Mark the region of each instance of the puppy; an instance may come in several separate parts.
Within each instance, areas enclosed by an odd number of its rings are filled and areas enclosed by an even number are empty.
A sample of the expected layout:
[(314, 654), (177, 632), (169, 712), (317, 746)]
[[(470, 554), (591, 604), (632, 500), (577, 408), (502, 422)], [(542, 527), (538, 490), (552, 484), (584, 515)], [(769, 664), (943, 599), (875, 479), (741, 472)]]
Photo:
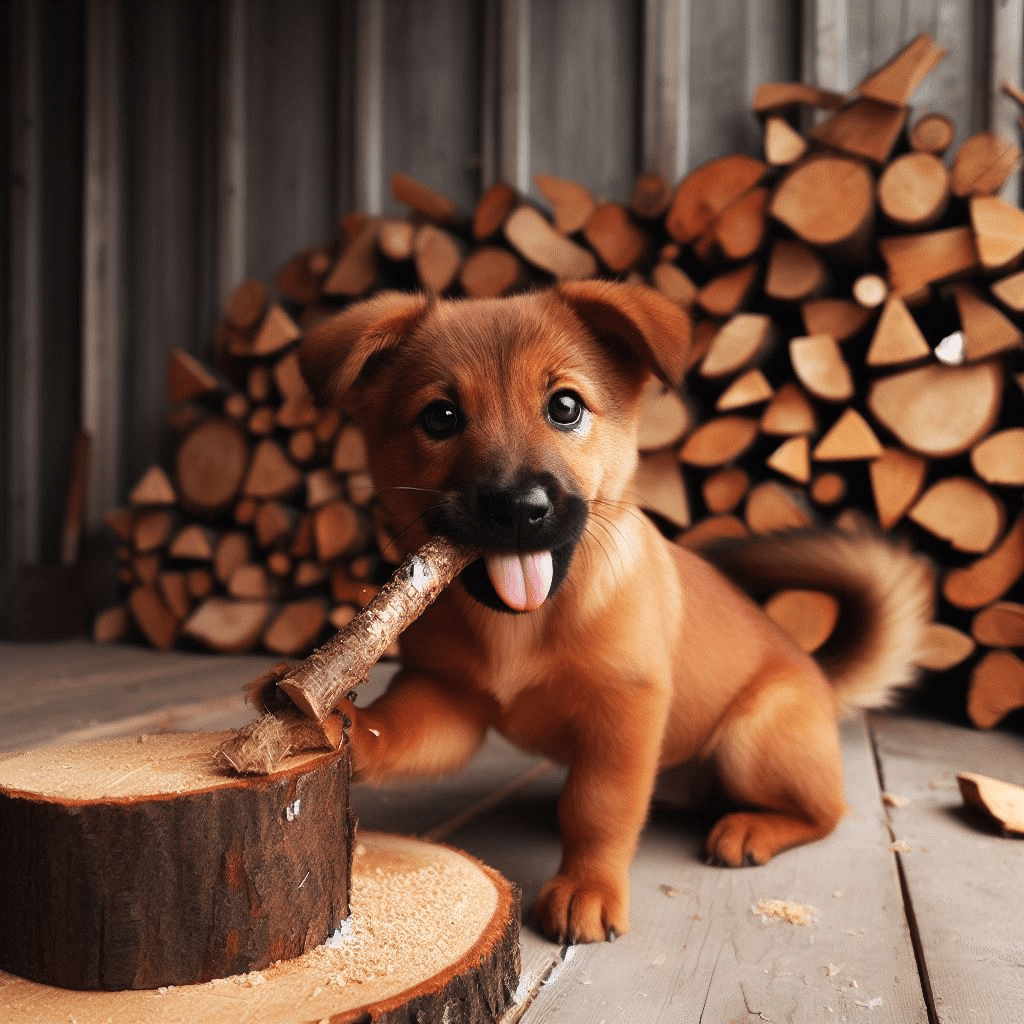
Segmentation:
[[(437, 534), (474, 545), (484, 553), (401, 638), (403, 665), (385, 695), (366, 708), (352, 710), (351, 745), (355, 777), (370, 781), (451, 771), (466, 762), (492, 727), (519, 746), (569, 766), (558, 809), (563, 845), (560, 868), (540, 893), (534, 917), (545, 934), (571, 942), (610, 940), (628, 930), (629, 869), (659, 770), (687, 762), (709, 764), (734, 808), (715, 824), (707, 841), (708, 857), (721, 865), (763, 864), (779, 851), (829, 834), (845, 812), (837, 717), (841, 708), (881, 706), (892, 687), (910, 681), (914, 652), (930, 613), (933, 582), (926, 564), (879, 539), (828, 532), (759, 538), (725, 548), (716, 556), (722, 568), (666, 540), (629, 497), (642, 388), (652, 372), (675, 388), (683, 377), (690, 332), (689, 319), (675, 304), (645, 287), (587, 281), (505, 299), (450, 301), (390, 292), (358, 304), (312, 328), (299, 351), (304, 374), (323, 405), (344, 404), (365, 432), (382, 520), (405, 552)], [(794, 645), (729, 576), (767, 594), (783, 586), (832, 590), (841, 601), (840, 625), (818, 664)]]

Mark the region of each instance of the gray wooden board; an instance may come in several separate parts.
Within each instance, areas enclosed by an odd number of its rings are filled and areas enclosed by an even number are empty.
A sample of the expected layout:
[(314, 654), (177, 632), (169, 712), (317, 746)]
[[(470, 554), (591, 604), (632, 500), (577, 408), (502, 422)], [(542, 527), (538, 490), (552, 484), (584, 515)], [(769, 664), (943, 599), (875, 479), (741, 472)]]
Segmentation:
[(878, 716), (871, 721), (885, 789), (907, 802), (889, 810), (893, 835), (907, 850), (899, 854), (939, 1022), (985, 1021), (989, 1024), (1009, 1024), (1020, 1020), (1024, 994), (1024, 840), (1000, 837), (981, 817), (964, 809), (955, 777), (958, 771), (976, 772), (1024, 785), (1024, 741), (1019, 734), (1000, 732), (985, 733), (951, 724), (910, 718)]
[[(787, 853), (763, 867), (733, 871), (704, 865), (702, 855), (706, 824), (672, 813), (656, 812), (644, 833), (632, 872), (632, 931), (612, 944), (569, 948), (562, 953), (526, 927), (523, 934), (524, 999), (537, 992), (523, 1019), (529, 1022), (648, 1022), (781, 1020), (804, 1021), (859, 1019), (902, 1024), (928, 1020), (884, 818), (870, 745), (861, 720), (843, 727), (850, 813), (832, 837)], [(558, 867), (559, 845), (555, 814), (558, 780), (554, 774), (452, 834), (451, 842), (497, 867), (524, 889), (524, 907), (529, 907), (543, 881)], [(766, 899), (785, 899), (817, 907), (817, 922), (807, 927), (762, 920), (750, 907)]]

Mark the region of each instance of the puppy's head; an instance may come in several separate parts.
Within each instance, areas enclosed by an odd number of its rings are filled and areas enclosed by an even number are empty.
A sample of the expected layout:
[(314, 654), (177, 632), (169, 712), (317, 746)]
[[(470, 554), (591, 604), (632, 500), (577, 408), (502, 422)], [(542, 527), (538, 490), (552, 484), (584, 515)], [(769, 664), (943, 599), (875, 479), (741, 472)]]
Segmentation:
[(681, 384), (689, 340), (689, 320), (680, 308), (651, 289), (589, 280), (564, 284), (545, 292), (493, 300), (438, 301), (423, 296), (386, 293), (350, 308), (310, 330), (299, 351), (303, 372), (322, 405), (345, 404), (366, 435), (371, 469), (385, 523), (408, 549), (437, 534), (478, 546), (486, 556), (463, 571), (462, 581), (469, 594), (490, 608), (525, 612), (537, 608), (562, 585), (591, 514), (613, 519), (636, 464), (636, 419), (642, 386), (651, 371), (673, 386)]

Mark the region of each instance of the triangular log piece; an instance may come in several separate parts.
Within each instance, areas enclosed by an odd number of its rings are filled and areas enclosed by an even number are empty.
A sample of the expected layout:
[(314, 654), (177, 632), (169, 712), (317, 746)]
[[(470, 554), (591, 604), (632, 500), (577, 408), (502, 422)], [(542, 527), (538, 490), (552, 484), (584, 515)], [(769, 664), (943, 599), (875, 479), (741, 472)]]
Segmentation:
[(358, 517), (354, 509), (348, 502), (340, 500), (321, 505), (314, 513), (314, 532), (317, 556), (321, 562), (329, 562), (350, 549), (361, 536), (361, 531)]
[(286, 657), (293, 657), (312, 648), (327, 622), (327, 604), (322, 598), (308, 598), (286, 603), (269, 623), (263, 637), (263, 645), (271, 652)]
[(497, 182), (483, 193), (475, 205), (472, 223), (473, 238), (477, 241), (488, 239), (500, 232), (505, 221), (518, 202), (518, 194), (512, 186), (504, 182)]
[(152, 585), (135, 586), (130, 592), (127, 603), (134, 623), (150, 645), (160, 650), (167, 650), (173, 647), (178, 633), (178, 622), (167, 607), (156, 586)]
[(804, 156), (807, 150), (807, 141), (785, 118), (778, 115), (771, 115), (765, 121), (763, 142), (766, 161), (772, 166), (777, 167), (789, 166)]
[(669, 207), (672, 197), (672, 189), (664, 175), (656, 172), (642, 172), (635, 180), (630, 196), (629, 207), (633, 214), (642, 219), (651, 220), (662, 217)]
[(301, 333), (298, 326), (279, 304), (274, 303), (268, 310), (252, 341), (251, 355), (266, 356), (277, 354), (299, 340)]
[(971, 637), (948, 624), (936, 621), (926, 626), (921, 646), (916, 655), (915, 662), (920, 668), (938, 672), (945, 671), (965, 661), (975, 651), (975, 643)]
[(1002, 598), (1024, 574), (1024, 512), (1018, 516), (1013, 526), (994, 550), (969, 566), (949, 570), (943, 579), (942, 594), (949, 602), (962, 609), (976, 610)]
[[(983, 812), (999, 826), (1004, 836), (1024, 837), (1024, 788), (998, 779), (972, 773), (958, 773), (957, 779), (964, 803)], [(1019, 695), (1024, 705), (1024, 687)]]
[(689, 526), (691, 522), (689, 505), (677, 458), (671, 451), (641, 457), (632, 482), (632, 490), (642, 508), (661, 516), (677, 527), (684, 528)]
[(794, 239), (777, 239), (772, 246), (769, 254), (764, 285), (764, 294), (770, 298), (785, 301), (802, 301), (819, 293), (825, 288), (828, 278), (828, 273), (824, 263), (814, 250), (804, 243)]
[(845, 94), (822, 89), (801, 82), (785, 82), (783, 83), (763, 83), (757, 87), (752, 103), (752, 110), (758, 114), (772, 113), (793, 106), (801, 105), (818, 109), (837, 110), (845, 103)]
[(743, 154), (733, 154), (715, 159), (695, 169), (685, 176), (677, 187), (666, 220), (666, 229), (672, 238), (681, 243), (692, 242), (703, 234), (718, 215), (748, 191), (760, 183), (769, 170), (768, 165), (761, 161)]
[(98, 644), (109, 643), (119, 643), (128, 639), (131, 631), (131, 621), (127, 607), (123, 604), (118, 604), (104, 609), (97, 614), (93, 622), (92, 635), (93, 641)]
[(967, 701), (967, 713), (972, 722), (980, 728), (993, 728), (1008, 714), (1024, 706), (1024, 662), (1008, 650), (991, 650), (974, 666)]
[(136, 520), (132, 537), (133, 548), (138, 553), (142, 554), (159, 550), (167, 544), (175, 525), (175, 513), (169, 509), (159, 508), (142, 511)]
[(461, 249), (452, 234), (433, 224), (425, 223), (418, 228), (415, 236), (413, 257), (418, 280), (425, 291), (435, 295), (443, 294), (455, 281), (462, 263)]
[(397, 172), (391, 176), (390, 185), (392, 194), (396, 201), (407, 206), (428, 220), (440, 225), (450, 225), (456, 218), (458, 211), (456, 203), (447, 196), (405, 173)]
[(897, 107), (906, 105), (915, 90), (948, 53), (946, 48), (938, 45), (928, 33), (920, 33), (888, 61), (861, 81), (856, 90), (859, 94)]
[(157, 581), (157, 587), (167, 608), (179, 623), (185, 619), (191, 610), (192, 606), (192, 601), (188, 593), (186, 573), (179, 571), (164, 571), (159, 574)]
[(878, 239), (878, 247), (887, 265), (890, 289), (895, 295), (909, 297), (920, 291), (924, 286), (972, 271), (978, 266), (978, 258), (971, 226), (963, 225), (935, 231), (886, 237)]
[(991, 195), (999, 191), (1021, 162), (1022, 152), (1016, 145), (993, 132), (983, 131), (968, 138), (958, 148), (953, 161), (951, 176), (953, 193), (958, 197)]
[(889, 158), (906, 122), (908, 111), (906, 107), (893, 106), (867, 97), (861, 97), (852, 101), (820, 124), (810, 130), (809, 137), (816, 142), (849, 155), (863, 158), (875, 164), (884, 164)]
[(305, 479), (276, 442), (269, 438), (264, 438), (256, 445), (242, 488), (242, 494), (247, 497), (262, 499), (281, 498), (286, 497), (299, 489)]
[(715, 405), (716, 411), (725, 412), (770, 400), (774, 393), (770, 383), (759, 369), (754, 368), (737, 377), (718, 398)]
[(817, 427), (817, 419), (811, 402), (799, 385), (791, 381), (787, 381), (779, 387), (761, 417), (760, 428), (765, 433), (784, 436), (802, 433), (813, 433)]
[(764, 603), (764, 610), (802, 650), (812, 653), (820, 648), (830, 636), (838, 620), (839, 604), (834, 596), (820, 591), (791, 589), (777, 592)]
[(752, 532), (761, 534), (811, 526), (813, 518), (801, 493), (794, 488), (769, 480), (757, 484), (748, 494), (745, 509), (745, 519)]
[(855, 394), (852, 376), (836, 340), (827, 335), (793, 338), (790, 343), (790, 360), (796, 375), (807, 391), (823, 401), (836, 402), (848, 401)]
[(232, 325), (242, 331), (251, 331), (260, 321), (266, 308), (268, 299), (267, 288), (259, 278), (248, 278), (237, 285), (232, 291), (225, 306), (225, 316)]
[(244, 600), (266, 601), (271, 597), (272, 589), (269, 577), (266, 569), (262, 564), (250, 563), (236, 567), (227, 583), (226, 589), (228, 594), (233, 598)]
[(364, 294), (373, 287), (377, 277), (377, 236), (380, 221), (376, 218), (366, 218), (355, 235), (342, 250), (338, 259), (323, 284), (324, 295), (354, 297)]
[(352, 422), (342, 427), (336, 438), (332, 454), (331, 467), (335, 472), (342, 473), (361, 471), (367, 468), (367, 452), (365, 438), (361, 429)]
[(216, 541), (213, 531), (197, 523), (191, 523), (181, 528), (174, 536), (169, 546), (168, 553), (169, 557), (195, 561), (209, 562), (213, 559)]
[(185, 622), (182, 628), (184, 634), (209, 649), (221, 653), (242, 653), (251, 650), (259, 644), (263, 629), (271, 610), (270, 604), (264, 601), (239, 601), (224, 597), (209, 597), (196, 608)]
[(299, 513), (295, 508), (278, 501), (269, 500), (261, 503), (252, 524), (256, 541), (259, 547), (265, 549), (272, 547), (286, 547), (293, 535)]
[(945, 211), (950, 195), (950, 175), (944, 163), (931, 153), (912, 152), (899, 157), (890, 163), (878, 181), (878, 199), (881, 210), (892, 222), (906, 228), (921, 228), (929, 226), (939, 220)]
[(862, 162), (831, 154), (815, 154), (801, 162), (787, 172), (777, 186), (769, 205), (769, 213), (810, 245), (827, 249), (839, 259), (860, 258), (869, 239), (873, 222), (874, 200), (874, 182), (868, 169)]
[(278, 425), (287, 429), (294, 429), (310, 426), (317, 422), (320, 413), (301, 373), (297, 350), (289, 352), (275, 363), (272, 373), (277, 388), (283, 399), (275, 414), (275, 421)]
[(1018, 327), (994, 306), (984, 300), (976, 287), (963, 281), (953, 286), (955, 300), (965, 340), (965, 361), (973, 361), (1018, 348), (1024, 335)]
[(929, 113), (920, 117), (911, 129), (909, 141), (912, 150), (927, 153), (941, 157), (952, 144), (956, 133), (955, 126), (950, 118), (940, 113)]
[(1012, 486), (1024, 486), (1024, 427), (1012, 427), (993, 433), (976, 445), (971, 452), (971, 464), (976, 474), (983, 480), (991, 485)]
[(161, 467), (156, 464), (148, 468), (132, 489), (129, 495), (129, 503), (134, 506), (154, 506), (173, 505), (176, 501), (176, 493), (167, 475)]
[(287, 443), (287, 451), (290, 458), (295, 462), (302, 465), (306, 465), (311, 462), (317, 453), (317, 444), (313, 429), (307, 428), (292, 430)]
[(537, 173), (534, 177), (534, 181), (541, 194), (551, 203), (554, 223), (557, 230), (567, 235), (583, 230), (597, 206), (597, 202), (588, 189), (578, 182)]
[(883, 449), (876, 436), (861, 414), (852, 408), (847, 408), (816, 445), (813, 452), (814, 461), (835, 461), (872, 460), (882, 455)]
[(614, 273), (624, 273), (638, 265), (644, 259), (648, 246), (648, 236), (631, 217), (628, 211), (623, 205), (613, 202), (603, 202), (596, 207), (583, 229), (583, 234), (591, 248), (605, 266)]
[(692, 420), (689, 410), (677, 393), (657, 380), (653, 380), (645, 387), (637, 432), (637, 449), (645, 454), (677, 446), (690, 428)]
[(838, 341), (844, 341), (856, 334), (870, 321), (873, 311), (865, 308), (855, 301), (841, 298), (821, 298), (809, 300), (801, 304), (801, 311), (807, 335), (828, 334)]
[(832, 506), (842, 501), (847, 492), (847, 483), (844, 477), (837, 473), (827, 472), (815, 476), (811, 483), (809, 491), (812, 500), (819, 505)]
[(516, 288), (523, 280), (525, 276), (523, 264), (516, 255), (506, 249), (495, 246), (478, 246), (463, 262), (459, 276), (460, 283), (468, 296), (475, 298), (498, 297)]
[(675, 542), (685, 549), (696, 551), (723, 540), (737, 539), (749, 536), (750, 531), (742, 521), (733, 515), (713, 515), (705, 518), (678, 536)]
[(1005, 526), (1005, 509), (998, 499), (973, 478), (958, 476), (941, 478), (929, 487), (907, 513), (908, 518), (941, 539), (948, 541), (955, 550), (969, 553), (982, 554), (989, 551), (1000, 537)]
[(744, 260), (754, 255), (761, 248), (767, 229), (766, 209), (769, 194), (767, 189), (759, 187), (752, 189), (723, 211), (713, 222), (709, 230), (722, 257), (730, 261)]
[(971, 221), (974, 230), (976, 247), (981, 265), (987, 269), (1000, 269), (1014, 262), (1024, 251), (1024, 211), (997, 196), (972, 196), (969, 202)]
[(971, 628), (973, 637), (979, 644), (999, 648), (1024, 647), (1024, 604), (1007, 601), (996, 602), (980, 611), (974, 617)]
[(751, 292), (756, 279), (759, 267), (757, 261), (750, 261), (713, 278), (700, 288), (695, 300), (710, 316), (723, 317), (731, 316), (742, 306)]
[(879, 457), (869, 463), (869, 475), (879, 524), (886, 531), (896, 524), (916, 501), (922, 489), (928, 465), (926, 460), (901, 448), (886, 448)]
[(183, 349), (175, 347), (169, 352), (167, 370), (167, 402), (172, 406), (220, 390), (220, 384), (216, 376), (194, 357)]
[(195, 424), (180, 441), (174, 456), (174, 476), (182, 507), (193, 513), (215, 513), (226, 509), (237, 496), (249, 465), (249, 442), (243, 429), (236, 421), (225, 417), (208, 417)]
[(964, 366), (949, 366), (939, 363), (932, 363), (875, 380), (869, 386), (867, 404), (875, 419), (892, 433), (910, 450), (930, 458), (947, 458), (966, 452), (987, 435), (998, 418), (1003, 388), (1002, 366), (993, 361)]
[(873, 367), (898, 365), (916, 362), (931, 356), (931, 350), (915, 320), (903, 300), (894, 296), (886, 301), (865, 358), (866, 365)]
[(663, 261), (656, 264), (651, 273), (652, 284), (664, 295), (688, 309), (694, 305), (698, 291), (697, 287), (685, 272), (673, 263)]
[(772, 322), (766, 314), (740, 313), (731, 317), (714, 335), (700, 366), (700, 375), (706, 378), (716, 379), (737, 373), (752, 362), (762, 353), (772, 334)]
[(749, 474), (741, 468), (730, 466), (715, 471), (707, 476), (702, 484), (702, 495), (706, 506), (712, 514), (719, 514), (733, 511), (741, 502), (749, 489), (750, 483)]
[(766, 465), (780, 473), (802, 484), (808, 483), (810, 479), (810, 457), (809, 442), (806, 435), (797, 435), (788, 439), (773, 452), (766, 461)]
[(592, 253), (576, 243), (554, 228), (548, 220), (533, 206), (523, 205), (510, 214), (504, 225), (504, 233), (509, 243), (524, 259), (546, 271), (559, 280), (587, 278), (597, 276), (598, 264)]
[(413, 256), (416, 227), (409, 219), (385, 218), (379, 222), (376, 240), (380, 253), (393, 262), (405, 262), (411, 260)]
[(1024, 271), (1019, 271), (994, 282), (991, 286), (992, 293), (1008, 308), (1017, 313), (1024, 312)]
[(737, 415), (729, 415), (705, 421), (691, 433), (679, 452), (679, 459), (689, 465), (705, 468), (715, 468), (730, 462), (743, 453), (756, 439), (758, 432), (757, 420)]

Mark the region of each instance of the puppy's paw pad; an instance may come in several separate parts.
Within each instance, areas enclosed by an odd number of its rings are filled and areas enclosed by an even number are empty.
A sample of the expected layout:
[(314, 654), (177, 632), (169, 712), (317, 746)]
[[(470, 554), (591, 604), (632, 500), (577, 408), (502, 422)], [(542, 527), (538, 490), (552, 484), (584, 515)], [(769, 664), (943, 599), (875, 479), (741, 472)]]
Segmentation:
[(627, 932), (629, 927), (626, 893), (614, 883), (594, 880), (579, 880), (558, 874), (542, 888), (534, 912), (534, 917), (539, 928), (553, 940), (572, 943), (611, 941)]
[(736, 813), (725, 816), (713, 828), (709, 835), (706, 848), (708, 862), (729, 867), (756, 866), (766, 863), (777, 852), (778, 844), (770, 823), (757, 813)]

